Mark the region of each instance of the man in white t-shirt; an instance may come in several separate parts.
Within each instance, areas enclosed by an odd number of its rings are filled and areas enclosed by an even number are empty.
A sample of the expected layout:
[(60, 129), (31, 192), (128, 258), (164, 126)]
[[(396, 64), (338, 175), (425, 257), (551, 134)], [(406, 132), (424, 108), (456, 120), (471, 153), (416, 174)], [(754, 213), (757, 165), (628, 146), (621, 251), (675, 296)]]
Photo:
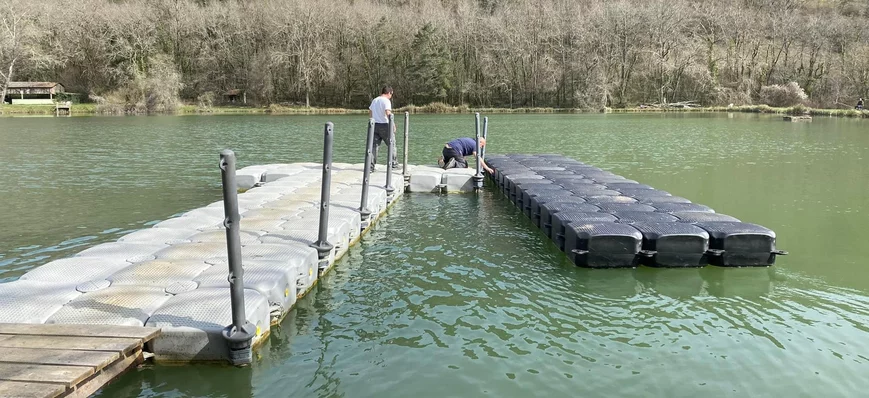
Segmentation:
[[(372, 171), (376, 164), (378, 149), (382, 142), (387, 142), (387, 146), (390, 139), (394, 140), (395, 127), (394, 124), (391, 132), (389, 129), (389, 117), (392, 113), (391, 102), (393, 91), (391, 87), (387, 86), (382, 88), (381, 95), (375, 98), (372, 102), (369, 108), (369, 116), (374, 119), (375, 124), (374, 129), (374, 140), (372, 158)], [(394, 144), (393, 149), (388, 162), (394, 168), (398, 168), (396, 160), (396, 150)]]

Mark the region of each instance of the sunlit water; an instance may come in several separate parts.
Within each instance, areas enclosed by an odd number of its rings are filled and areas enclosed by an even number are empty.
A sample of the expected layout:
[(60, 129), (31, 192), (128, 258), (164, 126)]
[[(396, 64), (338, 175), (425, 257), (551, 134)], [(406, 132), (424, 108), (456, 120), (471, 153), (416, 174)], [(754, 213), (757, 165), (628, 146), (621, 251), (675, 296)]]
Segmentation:
[[(775, 117), (718, 114), (712, 115), (496, 115), (491, 117), (490, 152), (562, 153), (777, 231), (781, 248), (792, 252), (771, 269), (589, 270), (576, 268), (498, 193), (444, 196), (406, 195), (385, 218), (289, 316), (258, 352), (254, 366), (247, 369), (212, 366), (148, 366), (127, 374), (101, 392), (104, 397), (168, 396), (516, 396), (864, 396), (869, 378), (869, 271), (866, 267), (869, 213), (869, 124), (859, 120), (817, 119), (811, 124), (786, 123)], [(5, 225), (0, 231), (0, 281), (14, 280), (30, 269), (220, 198), (217, 153), (226, 146), (237, 151), (241, 165), (319, 160), (323, 122), (336, 122), (336, 161), (361, 162), (365, 119), (357, 116), (318, 117), (217, 116), (211, 117), (53, 118), (0, 119), (0, 188)], [(411, 163), (432, 163), (443, 142), (460, 135), (473, 135), (471, 116), (415, 116), (412, 121)]]

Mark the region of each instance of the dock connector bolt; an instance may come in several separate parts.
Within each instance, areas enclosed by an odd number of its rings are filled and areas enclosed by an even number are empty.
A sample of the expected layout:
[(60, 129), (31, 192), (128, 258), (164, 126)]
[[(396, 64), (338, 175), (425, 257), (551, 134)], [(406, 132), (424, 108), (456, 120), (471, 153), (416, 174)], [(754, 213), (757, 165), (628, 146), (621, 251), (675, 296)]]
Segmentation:
[(640, 256), (648, 258), (651, 258), (657, 255), (657, 251), (653, 250), (640, 250), (637, 254)]

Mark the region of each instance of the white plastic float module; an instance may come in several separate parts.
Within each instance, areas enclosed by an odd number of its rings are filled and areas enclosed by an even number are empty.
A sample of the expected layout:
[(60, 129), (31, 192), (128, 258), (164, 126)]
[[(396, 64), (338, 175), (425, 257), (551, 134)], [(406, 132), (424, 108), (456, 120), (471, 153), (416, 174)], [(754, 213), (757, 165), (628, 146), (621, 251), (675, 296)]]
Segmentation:
[(268, 166), (249, 166), (244, 168), (243, 168), (236, 171), (236, 180), (237, 188), (241, 190), (247, 190), (262, 182), (264, 173), (268, 170)]
[(106, 279), (111, 282), (113, 287), (121, 285), (132, 285), (157, 287), (163, 290), (174, 283), (192, 280), (212, 266), (201, 259), (188, 259), (176, 260), (158, 259), (150, 261), (139, 263), (126, 268), (107, 277)]
[(443, 177), (444, 171), (443, 169), (431, 167), (432, 168), (419, 168), (414, 170), (410, 177), (408, 191), (413, 193), (417, 192), (424, 193), (437, 193), (441, 191), (441, 185), (443, 182)]
[(304, 172), (304, 171), (308, 169), (302, 166), (292, 165), (284, 165), (268, 169), (264, 173), (262, 177), (262, 182), (269, 183), (286, 177), (295, 176)]
[(162, 287), (126, 285), (119, 286), (114, 285), (103, 289), (82, 294), (61, 308), (45, 322), (49, 324), (87, 324), (110, 325), (143, 326), (150, 316), (171, 297)]
[(185, 242), (190, 237), (200, 232), (195, 229), (167, 228), (149, 228), (136, 231), (119, 238), (117, 242), (122, 242), (131, 243), (135, 242), (142, 243), (162, 243), (168, 245)]
[[(292, 262), (269, 260), (243, 260), (244, 270), (243, 280), (245, 288), (255, 290), (268, 299), (270, 307), (270, 312), (272, 319), (280, 319), (296, 302), (298, 276), (300, 272)], [(194, 281), (198, 283), (198, 288), (229, 288), (229, 283), (227, 279), (228, 266), (224, 264), (218, 264), (211, 267), (196, 277)]]
[[(198, 288), (171, 297), (151, 316), (145, 326), (162, 328), (161, 336), (152, 342), (152, 349), (158, 360), (168, 361), (224, 361), (230, 357), (227, 343), (222, 334), (225, 327), (232, 324), (230, 293), (229, 288)], [(244, 295), (246, 320), (256, 327), (256, 334), (252, 344), (257, 345), (270, 331), (270, 314), (269, 303), (265, 296), (254, 290), (244, 289)]]
[(150, 260), (154, 258), (154, 253), (170, 246), (164, 243), (152, 242), (110, 242), (97, 245), (78, 253), (74, 256), (81, 257), (99, 257), (103, 259), (122, 259), (128, 262), (133, 263)]
[(65, 305), (83, 293), (77, 291), (74, 284), (64, 283), (49, 283), (42, 281), (31, 281), (19, 280), (11, 282), (0, 284), (0, 323), (32, 323), (41, 324), (46, 322), (48, 318), (59, 310)]
[[(74, 291), (77, 284), (94, 280), (103, 279), (133, 264), (122, 258), (80, 257), (70, 257), (52, 261), (30, 271), (21, 276), (20, 281), (28, 281), (47, 284), (58, 283), (71, 284)], [(0, 284), (1, 288), (7, 284)]]
[[(209, 230), (198, 233), (188, 238), (185, 243), (187, 242), (192, 243), (211, 242), (226, 243), (226, 230), (216, 229), (214, 230)], [(254, 243), (259, 238), (260, 234), (250, 231), (240, 230), (239, 236), (241, 244), (247, 244)]]
[(443, 183), (446, 187), (446, 192), (474, 192), (474, 186), (473, 177), (476, 173), (475, 169), (467, 168), (455, 168), (451, 169), (445, 170), (443, 174)]

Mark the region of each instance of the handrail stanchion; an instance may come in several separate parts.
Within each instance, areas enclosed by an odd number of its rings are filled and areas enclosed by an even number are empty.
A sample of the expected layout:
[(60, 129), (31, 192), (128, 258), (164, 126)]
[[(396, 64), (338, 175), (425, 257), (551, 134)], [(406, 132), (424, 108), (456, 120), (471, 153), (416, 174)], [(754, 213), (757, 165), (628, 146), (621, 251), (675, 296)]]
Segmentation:
[(386, 184), (385, 189), (387, 193), (387, 201), (391, 202), (394, 196), (395, 189), (392, 182), (393, 172), (393, 166), (396, 159), (392, 156), (395, 152), (394, 118), (394, 114), (389, 114), (389, 136), (387, 148), (388, 149), (386, 171)]
[[(483, 119), (483, 123), (482, 138), (487, 141), (488, 129), (488, 117), (484, 117)], [(481, 148), (481, 157), (485, 160), (486, 148), (485, 146)]]
[(367, 135), (366, 149), (365, 164), (364, 162), (361, 201), (360, 208), (359, 208), (363, 229), (372, 212), (368, 207), (368, 199), (369, 193), (370, 177), (372, 166), (372, 158), (374, 135), (374, 119), (369, 119)]
[(334, 127), (332, 122), (326, 122), (324, 130), (324, 148), (323, 153), (322, 176), (319, 228), (318, 240), (310, 245), (317, 250), (320, 261), (324, 261), (335, 246), (328, 242), (328, 232), (330, 199), (331, 195), (331, 174)]
[(404, 115), (404, 125), (403, 148), (403, 163), (402, 174), (405, 182), (409, 181), (410, 175), (408, 172), (409, 134), (409, 112), (406, 111)]
[(250, 364), (252, 359), (251, 343), (256, 333), (256, 327), (246, 320), (243, 274), (240, 237), (240, 217), (238, 207), (238, 197), (236, 177), (236, 160), (234, 152), (228, 149), (221, 152), (219, 165), (221, 172), (223, 190), (226, 237), (227, 241), (227, 255), (229, 270), (228, 280), (230, 287), (230, 292), (232, 319), (232, 325), (227, 326), (222, 333), (229, 345), (230, 362), (237, 366)]
[(481, 136), (480, 125), (480, 114), (476, 112), (475, 117), (475, 140), (476, 152), (475, 150), (476, 158), (476, 173), (473, 177), (474, 185), (476, 191), (480, 190), (483, 186), (483, 180), (481, 158), (481, 149), (480, 140)]

